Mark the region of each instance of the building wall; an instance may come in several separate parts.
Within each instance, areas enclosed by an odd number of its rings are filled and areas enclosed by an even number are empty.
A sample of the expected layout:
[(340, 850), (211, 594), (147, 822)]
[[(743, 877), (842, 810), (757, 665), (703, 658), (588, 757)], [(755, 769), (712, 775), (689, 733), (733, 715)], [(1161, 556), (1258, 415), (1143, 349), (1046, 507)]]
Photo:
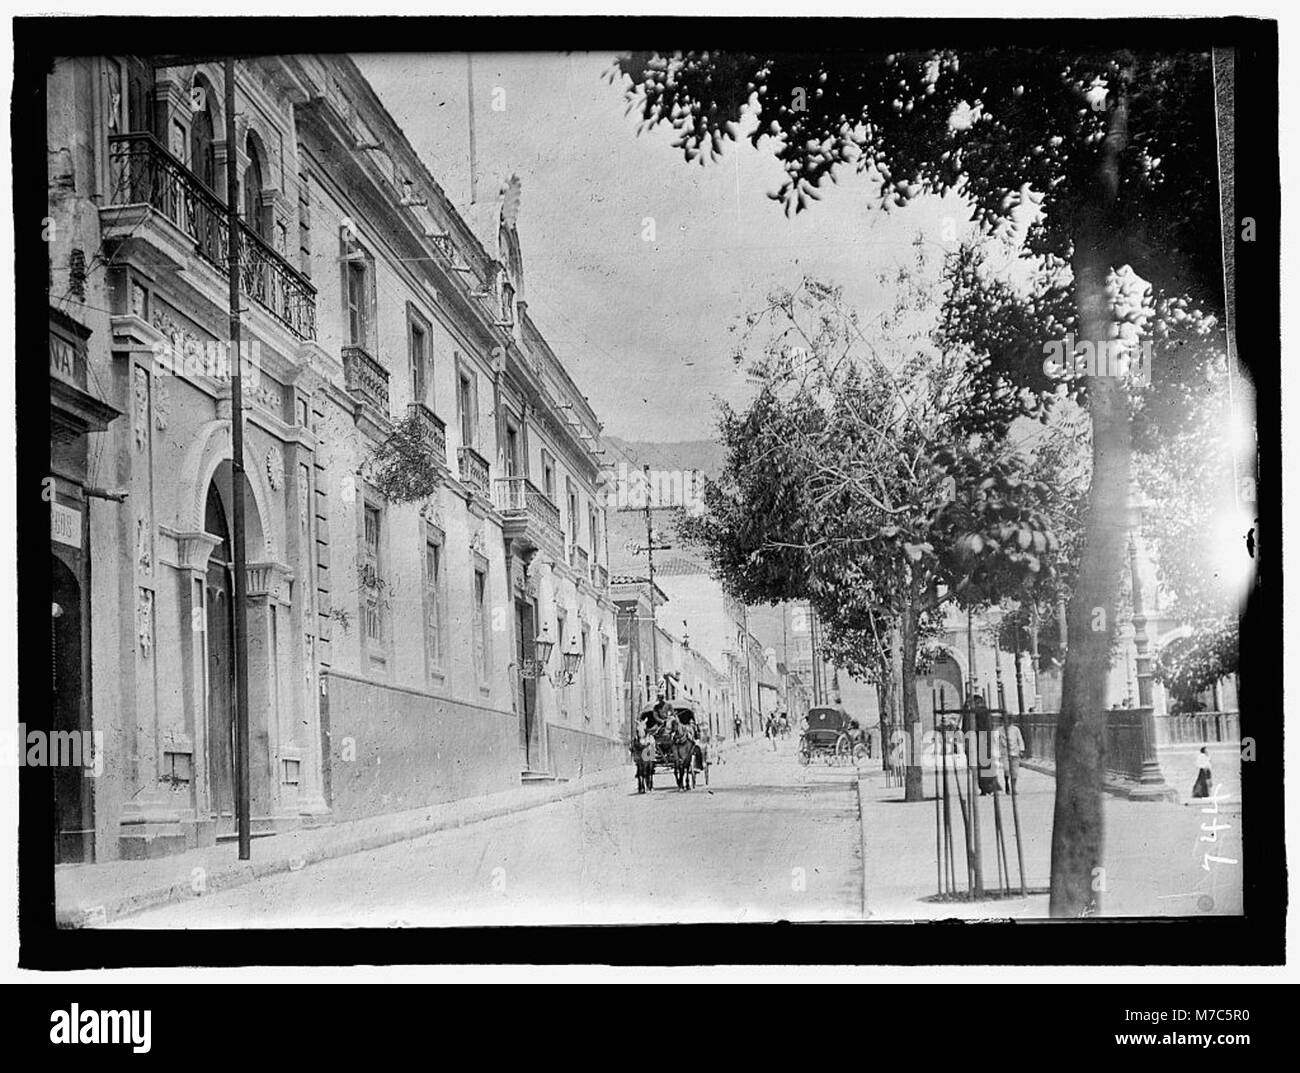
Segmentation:
[[(448, 201), (351, 63), (342, 57), (286, 57), (237, 64), (237, 165), (242, 177), (254, 151), (261, 153), (263, 181), (257, 212), (265, 219), (268, 244), (314, 287), (314, 332), (287, 324), (250, 293), (243, 294), (243, 339), (254, 366), (245, 368), (249, 665), (254, 823), (266, 827), (361, 815), (517, 785), (521, 763), (513, 580), (497, 501), (460, 480), (459, 447), (473, 446), (488, 463), (490, 480), (504, 476), (496, 433), (498, 391), (527, 393), (531, 452), (549, 437), (582, 493), (577, 540), (603, 564), (603, 517), (592, 526), (586, 507), (594, 498), (595, 458), (566, 415), (578, 412), (587, 435), (599, 433), (595, 417), (518, 304), (515, 328), (504, 331), (428, 237), (441, 229), (478, 279), (500, 289), (505, 272), (493, 233), (490, 249)], [(94, 782), (97, 857), (157, 855), (212, 840), (221, 821), (214, 822), (208, 566), (216, 538), (205, 530), (208, 486), (230, 501), (230, 377), (170, 359), (227, 340), (228, 288), (223, 266), (198, 256), (223, 226), (225, 144), (222, 65), (160, 69), (126, 58), (60, 59), (49, 81), (51, 301), (89, 331), (89, 382), (125, 416), (88, 438), (94, 484), (127, 490), (126, 502), (97, 501), (89, 509), (89, 546), (94, 558), (91, 698), (95, 729), (104, 734), (104, 775)], [(541, 718), (587, 739), (582, 756), (613, 755), (620, 736), (617, 639), (611, 601), (589, 574), (579, 579), (562, 554), (560, 562), (538, 564), (532, 594), (553, 624), (558, 607), (589, 631), (587, 657), (573, 686), (538, 685)], [(423, 401), (446, 428), (446, 475), (425, 503), (391, 504), (365, 479), (366, 461), (416, 396), (409, 358), (412, 321), (425, 329), (430, 373)], [(388, 406), (363, 406), (345, 371), (343, 347), (351, 342), (344, 287), (347, 241), (364, 248), (372, 282), (365, 350), (387, 372)], [(213, 198), (195, 184), (189, 140), (196, 86), (213, 114)], [(114, 161), (128, 133), (150, 127), (176, 160), (133, 138), (158, 170), (134, 174)], [(464, 371), (475, 384), (469, 445), (462, 434), (457, 384)], [(367, 570), (366, 505), (381, 512), (377, 571)], [(404, 177), (425, 196), (424, 223), (398, 202)], [(70, 296), (74, 248), (88, 266), (84, 297)], [(430, 539), (439, 547), (441, 586), (428, 586), (425, 549)], [(365, 609), (378, 592), (380, 636), (367, 638)], [(428, 643), (428, 601), (437, 606), (441, 651)], [(487, 573), (481, 616), (474, 608), (475, 568)], [(355, 148), (357, 141), (384, 142), (384, 159)], [(350, 738), (364, 760), (342, 758), (340, 738)]]
[(514, 714), (450, 700), (420, 691), (380, 685), (335, 672), (326, 675), (329, 720), (331, 800), (336, 820), (348, 820), (497, 792), (518, 784), (518, 732)]

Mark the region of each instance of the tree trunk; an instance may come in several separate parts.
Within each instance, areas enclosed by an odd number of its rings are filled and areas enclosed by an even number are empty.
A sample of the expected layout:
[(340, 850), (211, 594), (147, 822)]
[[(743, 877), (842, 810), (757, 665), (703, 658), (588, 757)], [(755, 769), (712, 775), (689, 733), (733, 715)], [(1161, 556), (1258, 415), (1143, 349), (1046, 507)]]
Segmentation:
[[(1067, 617), (1068, 639), (1056, 740), (1056, 791), (1053, 829), (1049, 911), (1053, 917), (1074, 917), (1097, 913), (1104, 888), (1102, 798), (1106, 694), (1121, 567), (1125, 559), (1131, 450), (1129, 399), (1126, 385), (1114, 375), (1088, 377), (1093, 444), (1093, 469), (1085, 523), (1085, 541), (1076, 584)], [(1121, 72), (1098, 159), (1095, 204), (1078, 225), (1072, 257), (1078, 337), (1098, 347), (1108, 341), (1115, 327), (1106, 282), (1112, 266), (1113, 208), (1120, 194), (1120, 160), (1128, 139), (1128, 94), (1134, 72), (1131, 63)]]
[(905, 801), (919, 801), (925, 798), (922, 766), (921, 761), (919, 705), (916, 690), (916, 670), (919, 624), (919, 614), (914, 601), (902, 617), (902, 666), (901, 670), (903, 722), (908, 744), (906, 756)]
[[(1052, 840), (1050, 912), (1053, 917), (1074, 917), (1097, 912), (1104, 881), (1101, 865), (1103, 844), (1102, 793), (1105, 705), (1121, 567), (1124, 559), (1131, 453), (1128, 393), (1123, 382), (1114, 377), (1091, 377), (1088, 382), (1093, 438), (1093, 470), (1085, 526), (1085, 541), (1076, 586), (1068, 611), (1068, 645), (1063, 676), (1061, 705), (1056, 736), (1056, 792)], [(1102, 243), (1077, 246), (1073, 262), (1081, 338), (1104, 341), (1112, 327), (1105, 279), (1110, 268)]]

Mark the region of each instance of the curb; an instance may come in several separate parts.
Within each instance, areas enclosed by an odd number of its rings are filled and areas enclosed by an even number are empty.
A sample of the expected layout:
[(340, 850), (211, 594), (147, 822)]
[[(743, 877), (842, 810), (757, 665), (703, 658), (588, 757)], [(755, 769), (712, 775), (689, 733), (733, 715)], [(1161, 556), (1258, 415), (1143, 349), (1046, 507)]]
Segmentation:
[[(1149, 795), (1141, 792), (1139, 784), (1103, 774), (1102, 792), (1127, 800), (1151, 802), (1178, 803), (1178, 794), (1176, 788), (1170, 786), (1167, 793)], [(1055, 778), (1055, 765), (1053, 761), (1038, 759), (1028, 759), (1022, 756), (1020, 760), (1020, 766), (1029, 770)]]
[(457, 817), (430, 818), (406, 827), (343, 839), (301, 854), (236, 863), (205, 871), (203, 879), (204, 889), (200, 894), (186, 881), (172, 882), (139, 892), (119, 895), (90, 910), (80, 906), (55, 908), (55, 926), (64, 929), (96, 927), (166, 905), (190, 901), (288, 872), (296, 872), (309, 865), (353, 855), (531, 809), (614, 785), (626, 777), (626, 772), (618, 766), (569, 783), (558, 784), (554, 789), (539, 790), (535, 798), (524, 802), (500, 803)]
[(859, 815), (860, 856), (861, 878), (861, 913), (863, 921), (869, 920), (871, 914), (868, 905), (867, 887), (868, 869), (865, 828), (865, 812), (863, 796), (863, 775), (860, 769), (855, 780)]

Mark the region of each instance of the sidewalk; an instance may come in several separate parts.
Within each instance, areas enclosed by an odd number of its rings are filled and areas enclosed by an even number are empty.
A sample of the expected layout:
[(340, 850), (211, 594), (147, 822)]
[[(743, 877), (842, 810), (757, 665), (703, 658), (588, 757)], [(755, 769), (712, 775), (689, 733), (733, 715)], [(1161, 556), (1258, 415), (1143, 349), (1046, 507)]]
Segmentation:
[[(1103, 797), (1104, 845), (1099, 885), (1100, 917), (1242, 914), (1241, 818), (1239, 797), (1219, 801), (1218, 815), (1204, 813), (1213, 803), (1140, 802), (1107, 795)], [(972, 902), (936, 902), (935, 776), (928, 768), (925, 773), (926, 801), (905, 803), (902, 787), (886, 787), (883, 772), (864, 766), (860, 784), (867, 919), (1031, 919), (1047, 917), (1055, 779), (1022, 767), (1017, 792), (1028, 895)], [(984, 889), (999, 890), (995, 843), (994, 797), (977, 797)], [(956, 888), (963, 893), (967, 887), (964, 836), (960, 809), (953, 786), (950, 801)], [(1001, 794), (1000, 802), (1012, 888), (1018, 892), (1019, 879), (1010, 796)], [(1202, 824), (1220, 828), (1206, 834)]]
[(239, 861), (237, 844), (233, 841), (153, 860), (62, 866), (56, 867), (56, 924), (61, 927), (97, 926), (140, 911), (247, 884), (271, 875), (298, 870), (311, 864), (369, 850), (539, 806), (633, 779), (631, 763), (566, 782), (520, 786), (503, 792), (326, 826), (300, 829), (252, 839), (250, 861)]
[[(99, 926), (144, 910), (240, 886), (306, 866), (549, 804), (559, 800), (635, 780), (631, 761), (623, 765), (567, 782), (519, 786), (502, 792), (348, 822), (290, 831), (252, 839), (250, 861), (239, 861), (237, 844), (233, 841), (154, 860), (105, 862), (97, 864), (57, 866), (55, 874), (57, 926), (74, 928)], [(745, 739), (738, 743), (727, 743), (724, 758), (763, 739)]]

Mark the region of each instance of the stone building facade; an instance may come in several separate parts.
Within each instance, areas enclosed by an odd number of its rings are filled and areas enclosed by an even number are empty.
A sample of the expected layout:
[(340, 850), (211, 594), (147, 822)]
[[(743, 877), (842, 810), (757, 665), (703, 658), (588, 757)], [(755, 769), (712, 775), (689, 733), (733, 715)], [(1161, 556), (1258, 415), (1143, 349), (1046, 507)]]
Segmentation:
[[(531, 777), (568, 776), (624, 760), (620, 743), (618, 645), (597, 486), (600, 422), (528, 316), (518, 230), (519, 180), (478, 206), (454, 207), (354, 65), (346, 57), (286, 56), (236, 63), (234, 146), (226, 141), (224, 66), (164, 67), (143, 56), (60, 59), (49, 76), (51, 405), (80, 413), (65, 432), (80, 464), (51, 444), (58, 500), (85, 528), (77, 555), (54, 553), (85, 591), (77, 718), (102, 735), (103, 769), (77, 811), (79, 859), (159, 856), (234, 832), (232, 527), (235, 492), (243, 488), (246, 566), (253, 830), (346, 819), (506, 789)], [(242, 475), (232, 465), (226, 159), (236, 158), (245, 435)], [(409, 502), (375, 479), (374, 455), (399, 427), (417, 430), (432, 491)], [(549, 664), (530, 667), (537, 637), (555, 642)], [(126, 494), (84, 504), (89, 487)]]

